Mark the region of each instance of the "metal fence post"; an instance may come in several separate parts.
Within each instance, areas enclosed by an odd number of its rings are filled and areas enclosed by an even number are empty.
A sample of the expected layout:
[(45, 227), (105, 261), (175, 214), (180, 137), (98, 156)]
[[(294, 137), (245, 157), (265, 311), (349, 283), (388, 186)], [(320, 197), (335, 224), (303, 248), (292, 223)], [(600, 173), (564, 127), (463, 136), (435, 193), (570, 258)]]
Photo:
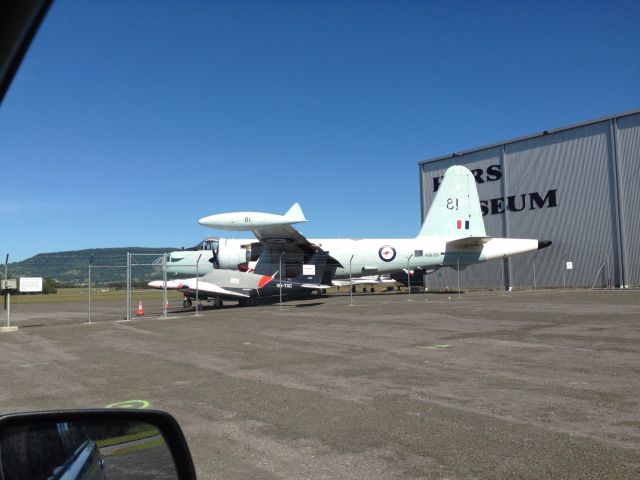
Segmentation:
[(11, 326), (10, 319), (10, 290), (7, 288), (8, 264), (9, 253), (6, 254), (5, 265), (5, 276), (4, 274), (5, 280), (5, 300), (6, 304), (7, 320), (6, 325), (8, 328)]
[(457, 277), (458, 295), (459, 300), (461, 296), (460, 287), (460, 271), (459, 262), (459, 258), (457, 258)]
[(283, 305), (282, 302), (282, 291), (283, 287), (282, 282), (282, 259), (285, 254), (284, 250), (279, 259), (279, 275), (280, 279), (279, 286), (279, 306), (281, 310)]
[(167, 255), (165, 251), (162, 256), (162, 260), (163, 282), (163, 319), (167, 319), (167, 305), (168, 301), (167, 294)]
[(410, 259), (412, 258), (413, 254), (413, 252), (407, 259), (407, 269), (408, 289), (408, 301), (411, 301), (411, 277), (409, 267)]
[(199, 262), (202, 255), (201, 253), (198, 257), (196, 265), (196, 308), (195, 306), (196, 311), (195, 315), (198, 316), (199, 314)]
[(349, 263), (349, 278), (350, 282), (349, 286), (350, 298), (350, 306), (353, 306), (353, 291), (352, 270), (352, 261), (354, 257), (352, 253)]
[(128, 322), (131, 318), (130, 311), (131, 313), (131, 253), (127, 251), (127, 284), (126, 307), (126, 315), (125, 317)]
[(92, 286), (91, 277), (91, 269), (93, 257), (93, 254), (90, 255), (88, 270), (88, 282), (89, 286), (88, 299), (88, 324), (91, 324), (91, 284)]

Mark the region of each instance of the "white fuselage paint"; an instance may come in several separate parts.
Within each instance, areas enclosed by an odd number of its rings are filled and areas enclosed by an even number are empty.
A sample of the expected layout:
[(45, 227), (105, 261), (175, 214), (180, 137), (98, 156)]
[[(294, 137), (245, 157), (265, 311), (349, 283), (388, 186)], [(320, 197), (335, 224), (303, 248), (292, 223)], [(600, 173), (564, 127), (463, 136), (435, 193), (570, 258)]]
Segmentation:
[(319, 246), (342, 264), (342, 268), (338, 268), (335, 277), (340, 278), (348, 277), (350, 273), (354, 275), (370, 274), (374, 273), (387, 274), (418, 268), (429, 268), (445, 266), (467, 265), (501, 258), (538, 249), (538, 240), (492, 238), (480, 249), (447, 249), (447, 242), (456, 239), (449, 237), (417, 237), (412, 239), (363, 239), (359, 240), (341, 239), (322, 239), (309, 241)]
[[(336, 271), (335, 278), (347, 278), (350, 274), (354, 276), (377, 274), (389, 274), (417, 268), (435, 268), (445, 266), (463, 266), (502, 258), (538, 249), (538, 240), (527, 239), (492, 238), (480, 248), (447, 248), (447, 242), (460, 239), (452, 237), (429, 237), (420, 236), (410, 239), (309, 239), (311, 243), (320, 247), (326, 251), (343, 266)], [(168, 273), (195, 274), (195, 265), (199, 255), (201, 255), (198, 269), (200, 276), (214, 269), (210, 261), (212, 251), (178, 251), (173, 253), (168, 264)], [(221, 239), (218, 260), (221, 269), (237, 269), (237, 265), (246, 261), (246, 251), (242, 246), (257, 240), (253, 239)]]

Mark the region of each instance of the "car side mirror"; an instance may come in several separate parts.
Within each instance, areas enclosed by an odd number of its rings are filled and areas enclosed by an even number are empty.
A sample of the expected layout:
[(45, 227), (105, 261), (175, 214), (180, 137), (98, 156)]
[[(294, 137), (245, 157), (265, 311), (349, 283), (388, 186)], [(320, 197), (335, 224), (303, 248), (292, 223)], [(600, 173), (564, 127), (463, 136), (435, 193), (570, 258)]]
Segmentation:
[(192, 458), (182, 431), (174, 418), (166, 412), (148, 410), (99, 409), (95, 410), (69, 410), (21, 413), (0, 416), (0, 480), (37, 479), (81, 480), (116, 478), (121, 479), (148, 478), (174, 480), (190, 480), (196, 478)]

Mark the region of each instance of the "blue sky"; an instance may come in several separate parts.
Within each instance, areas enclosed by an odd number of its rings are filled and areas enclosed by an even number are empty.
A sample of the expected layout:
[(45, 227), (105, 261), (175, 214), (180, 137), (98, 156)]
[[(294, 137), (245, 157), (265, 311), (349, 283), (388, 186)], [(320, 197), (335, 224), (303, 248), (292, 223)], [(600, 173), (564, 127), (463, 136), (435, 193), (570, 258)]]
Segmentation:
[(88, 2), (61, 0), (54, 3), (0, 109), (0, 209), (1, 253), (14, 262), (42, 252), (121, 246), (189, 246), (210, 234), (234, 236), (199, 226), (196, 221), (205, 215), (240, 210), (284, 213), (296, 200), (310, 221), (299, 228), (307, 237), (407, 237), (416, 235), (420, 223), (418, 165), (421, 160), (566, 125), (640, 108), (640, 1), (589, 2), (369, 1), (102, 1)]

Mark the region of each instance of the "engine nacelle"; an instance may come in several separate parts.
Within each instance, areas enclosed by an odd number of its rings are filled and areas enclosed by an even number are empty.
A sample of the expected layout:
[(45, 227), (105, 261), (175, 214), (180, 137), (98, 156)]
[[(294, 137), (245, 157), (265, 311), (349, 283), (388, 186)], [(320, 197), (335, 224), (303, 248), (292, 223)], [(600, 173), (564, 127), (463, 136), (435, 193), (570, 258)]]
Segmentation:
[(246, 261), (246, 253), (240, 244), (241, 242), (236, 239), (220, 239), (220, 241), (217, 256), (216, 268), (232, 270), (238, 270), (238, 265)]

